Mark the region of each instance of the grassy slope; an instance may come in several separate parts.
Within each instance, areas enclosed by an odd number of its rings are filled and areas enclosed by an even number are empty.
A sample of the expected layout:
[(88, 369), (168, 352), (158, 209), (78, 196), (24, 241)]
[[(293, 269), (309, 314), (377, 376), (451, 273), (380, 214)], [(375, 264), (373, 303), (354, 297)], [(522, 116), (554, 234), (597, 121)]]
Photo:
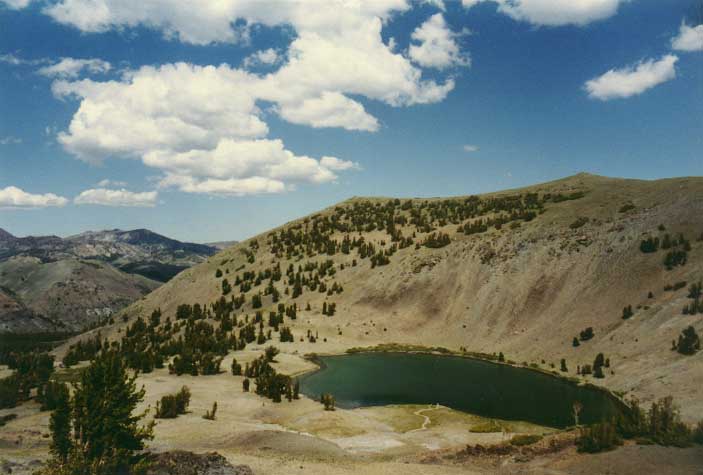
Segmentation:
[[(547, 192), (587, 191), (585, 198), (549, 205), (543, 215), (513, 231), (508, 226), (479, 235), (454, 234), (454, 224), (440, 230), (453, 236), (451, 245), (440, 249), (406, 247), (391, 257), (391, 264), (371, 270), (369, 260), (359, 260), (359, 266), (338, 271), (335, 279), (344, 286), (344, 293), (327, 298), (337, 303), (337, 314), (331, 318), (319, 314), (325, 294), (306, 292), (296, 300), (302, 309), (310, 301), (312, 312), (303, 312), (292, 326), (296, 339), (308, 329), (320, 331), (320, 340), (316, 345), (299, 342), (280, 346), (286, 351), (342, 351), (346, 348), (388, 342), (417, 343), (488, 352), (503, 351), (511, 360), (558, 364), (565, 357), (572, 377), (576, 366), (591, 363), (599, 351), (611, 359), (613, 373), (597, 383), (635, 395), (644, 401), (672, 393), (683, 408), (683, 415), (691, 420), (703, 414), (703, 352), (689, 358), (670, 351), (671, 342), (685, 326), (692, 324), (703, 335), (703, 316), (682, 316), (681, 309), (687, 301), (685, 289), (664, 293), (664, 285), (686, 279), (689, 283), (703, 278), (703, 243), (695, 240), (703, 231), (703, 178), (680, 178), (655, 181), (623, 180), (582, 174), (520, 190)], [(220, 279), (215, 278), (216, 268), (230, 269), (229, 280), (233, 282), (236, 269), (247, 261), (241, 249), (249, 245), (247, 240), (217, 254), (202, 264), (189, 269), (125, 310), (127, 315), (147, 314), (157, 306), (171, 316), (179, 303), (210, 303), (221, 296)], [(638, 245), (643, 236), (656, 230), (663, 223), (671, 234), (683, 232), (693, 246), (686, 266), (667, 271), (662, 264), (665, 251), (642, 255)], [(266, 233), (254, 238), (262, 245), (255, 264), (246, 266), (247, 270), (265, 269), (275, 261), (266, 248)], [(588, 326), (594, 327), (596, 338), (573, 349), (571, 339)], [(649, 305), (649, 310), (639, 309), (631, 320), (620, 319), (623, 306)], [(579, 217), (589, 217), (591, 222), (576, 230), (569, 227)], [(389, 239), (382, 231), (365, 234), (367, 240)], [(347, 256), (338, 254), (331, 258), (338, 262), (350, 262), (356, 253)], [(626, 213), (618, 212), (622, 205), (632, 202), (636, 208)], [(272, 304), (264, 298), (264, 311)], [(280, 264), (284, 270), (289, 263), (284, 259)], [(248, 303), (243, 312), (253, 313)]]

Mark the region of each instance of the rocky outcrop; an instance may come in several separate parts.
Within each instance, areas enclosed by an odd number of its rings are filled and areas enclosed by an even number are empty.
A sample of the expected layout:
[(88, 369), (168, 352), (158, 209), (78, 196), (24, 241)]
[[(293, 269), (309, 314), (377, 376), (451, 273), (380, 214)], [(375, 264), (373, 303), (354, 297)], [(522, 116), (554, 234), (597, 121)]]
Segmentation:
[(150, 467), (147, 472), (147, 475), (253, 475), (254, 473), (250, 467), (246, 465), (233, 465), (223, 456), (215, 452), (202, 454), (196, 454), (191, 452), (181, 451), (172, 451), (153, 455)]

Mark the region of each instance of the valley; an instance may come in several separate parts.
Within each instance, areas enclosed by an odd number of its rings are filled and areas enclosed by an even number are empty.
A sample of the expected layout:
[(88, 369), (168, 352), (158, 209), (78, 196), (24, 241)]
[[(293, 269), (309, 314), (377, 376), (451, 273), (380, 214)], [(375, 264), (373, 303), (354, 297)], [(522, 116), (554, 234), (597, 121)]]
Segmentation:
[[(152, 421), (167, 396), (189, 387), (190, 407), (178, 417), (157, 418), (151, 450), (217, 451), (234, 463), (249, 465), (256, 474), (301, 473), (584, 473), (580, 467), (609, 467), (619, 473), (640, 473), (644, 466), (632, 462), (632, 453), (659, 473), (696, 473), (703, 448), (672, 449), (626, 441), (625, 447), (605, 454), (579, 454), (574, 446), (579, 430), (476, 415), (442, 405), (415, 404), (325, 407), (314, 397), (291, 395), (300, 375), (315, 369), (315, 356), (370, 352), (416, 352), (467, 357), (604, 388), (625, 400), (638, 399), (642, 408), (671, 395), (685, 424), (694, 425), (703, 413), (703, 352), (686, 353), (682, 332), (689, 327), (703, 334), (703, 309), (699, 309), (696, 284), (703, 276), (703, 179), (627, 180), (582, 174), (528, 188), (472, 197), (421, 199), (354, 198), (232, 246), (186, 270), (121, 311), (113, 321), (75, 337), (55, 350), (58, 378), (72, 379), (106, 341), (138, 375), (136, 384), (146, 392), (138, 407)], [(18, 413), (0, 432), (0, 442), (21, 466), (47, 454), (48, 415), (30, 401), (0, 414)], [(528, 435), (526, 446), (510, 443)]]

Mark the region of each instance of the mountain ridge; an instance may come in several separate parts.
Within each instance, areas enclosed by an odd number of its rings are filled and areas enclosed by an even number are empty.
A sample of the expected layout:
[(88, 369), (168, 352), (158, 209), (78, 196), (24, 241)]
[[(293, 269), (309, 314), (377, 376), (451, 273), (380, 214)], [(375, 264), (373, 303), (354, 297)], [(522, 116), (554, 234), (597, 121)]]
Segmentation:
[(0, 228), (0, 287), (5, 289), (0, 310), (0, 331), (11, 332), (45, 331), (77, 331), (106, 320), (128, 304), (143, 296), (185, 269), (204, 260), (218, 251), (215, 247), (178, 241), (146, 229), (89, 231), (65, 238), (54, 236), (34, 236), (18, 237)]
[[(671, 343), (688, 324), (703, 334), (703, 315), (683, 315), (681, 309), (689, 303), (686, 288), (670, 290), (673, 283), (686, 282), (685, 287), (703, 278), (703, 177), (673, 178), (653, 181), (622, 179), (581, 174), (520, 189), (460, 197), (407, 199), (355, 197), (277, 227), (232, 246), (189, 269), (122, 312), (127, 318), (146, 317), (156, 308), (172, 318), (179, 304), (210, 304), (222, 297), (225, 278), (233, 289), (227, 298), (239, 298), (242, 272), (257, 274), (278, 265), (283, 270), (331, 261), (335, 272), (322, 278), (328, 292), (305, 290), (298, 298), (292, 298), (293, 285), (288, 276), (276, 284), (283, 305), (298, 304), (298, 320), (286, 322), (296, 337), (295, 343), (282, 345), (282, 351), (305, 353), (339, 353), (351, 348), (389, 343), (416, 344), (491, 354), (501, 352), (517, 363), (534, 364), (548, 370), (565, 358), (569, 375), (648, 401), (671, 393), (682, 406), (683, 415), (692, 420), (703, 408), (703, 401), (696, 397), (696, 388), (703, 386), (703, 353), (685, 357), (671, 350)], [(685, 265), (665, 266), (667, 250), (643, 253), (639, 246), (645, 238), (683, 235), (690, 248)], [(261, 293), (263, 315), (277, 307), (265, 290), (270, 281), (263, 277), (259, 285), (252, 281), (238, 315), (256, 313), (252, 297)], [(599, 352), (612, 364), (604, 380), (576, 374), (576, 367), (591, 365)], [(362, 257), (355, 246), (346, 254), (340, 251), (345, 236), (375, 245), (374, 255)], [(473, 199), (480, 207), (496, 206), (498, 211), (455, 218)], [(571, 342), (590, 326), (595, 335), (575, 348)], [(401, 248), (388, 232), (390, 228), (413, 243)], [(320, 334), (316, 343), (296, 340), (309, 330)], [(519, 198), (523, 210), (511, 219), (510, 202)], [(335, 303), (335, 316), (322, 315), (323, 304)], [(100, 331), (113, 336), (124, 324), (119, 322)], [(634, 317), (622, 319), (623, 308), (632, 305)], [(533, 215), (526, 212), (525, 203), (537, 199)], [(482, 228), (477, 222), (508, 216)], [(334, 282), (344, 291), (327, 295)], [(315, 248), (319, 240), (331, 249)], [(314, 271), (300, 273), (309, 281)], [(377, 259), (379, 250), (388, 255)]]

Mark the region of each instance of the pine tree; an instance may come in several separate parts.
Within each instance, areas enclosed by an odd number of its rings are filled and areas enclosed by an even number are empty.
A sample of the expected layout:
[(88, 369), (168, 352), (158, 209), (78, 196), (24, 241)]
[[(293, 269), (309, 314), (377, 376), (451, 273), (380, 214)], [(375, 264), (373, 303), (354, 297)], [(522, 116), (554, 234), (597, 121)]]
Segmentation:
[(231, 371), (233, 375), (238, 376), (242, 374), (242, 368), (235, 358), (233, 358), (231, 367)]
[(623, 308), (622, 316), (622, 319), (626, 319), (624, 320), (631, 318), (634, 314), (633, 310), (631, 305), (629, 305)]
[(78, 444), (87, 460), (104, 463), (106, 467), (113, 467), (112, 473), (116, 473), (118, 468), (129, 464), (131, 456), (144, 448), (144, 442), (152, 438), (152, 426), (140, 427), (138, 424), (143, 415), (132, 415), (137, 405), (142, 401), (145, 393), (144, 389), (136, 390), (136, 376), (129, 376), (125, 365), (120, 355), (114, 351), (108, 351), (100, 354), (82, 374), (74, 395), (74, 431), (78, 436)]
[(676, 347), (676, 350), (680, 353), (686, 355), (692, 355), (696, 353), (700, 348), (701, 344), (700, 339), (693, 326), (689, 326), (684, 329), (679, 337)]
[(206, 411), (206, 413), (203, 417), (204, 419), (211, 420), (215, 420), (216, 416), (217, 407), (217, 403), (216, 400), (213, 404), (212, 408), (210, 411)]
[(605, 359), (603, 353), (599, 353), (596, 357), (593, 364), (593, 373), (594, 377), (599, 378), (603, 378), (604, 374), (602, 369), (605, 365)]
[(134, 409), (144, 398), (144, 389), (137, 390), (134, 376), (128, 376), (126, 365), (120, 354), (113, 350), (103, 350), (81, 374), (80, 380), (75, 386), (73, 398), (69, 400), (67, 392), (62, 395), (50, 422), (54, 459), (49, 462), (49, 473), (66, 473), (63, 468), (66, 463), (71, 469), (71, 474), (112, 475), (118, 473), (129, 473), (138, 452), (144, 449), (146, 441), (153, 438), (153, 423), (140, 427), (139, 422), (145, 414), (133, 415)]
[(275, 361), (275, 357), (279, 354), (280, 351), (274, 346), (268, 346), (265, 350), (265, 358), (267, 362), (273, 362)]
[(67, 459), (72, 446), (71, 435), (71, 403), (68, 388), (65, 384), (61, 384), (54, 394), (54, 401), (55, 407), (51, 415), (50, 422), (50, 430), (52, 439), (51, 446), (51, 452), (61, 463), (65, 463)]

